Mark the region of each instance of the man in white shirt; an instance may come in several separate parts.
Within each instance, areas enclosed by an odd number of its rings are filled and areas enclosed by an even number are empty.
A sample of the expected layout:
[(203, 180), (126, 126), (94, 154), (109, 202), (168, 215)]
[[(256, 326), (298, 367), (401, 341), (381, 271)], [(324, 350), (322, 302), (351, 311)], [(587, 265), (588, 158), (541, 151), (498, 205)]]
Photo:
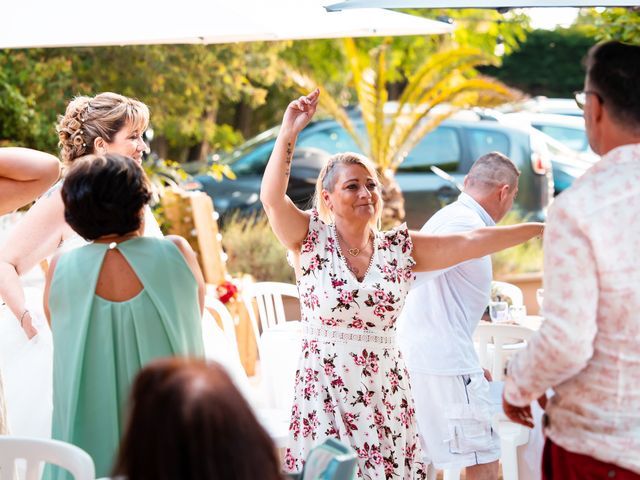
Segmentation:
[(544, 242), (544, 322), (526, 348), (511, 360), (504, 392), (505, 413), (514, 421), (532, 426), (530, 402), (552, 387), (555, 393), (546, 409), (545, 433), (547, 438), (543, 458), (543, 478), (547, 480), (610, 478), (621, 480), (640, 479), (640, 46), (608, 41), (592, 48), (588, 55), (585, 91), (576, 93), (576, 100), (584, 111), (587, 134), (592, 150), (603, 157), (555, 201), (549, 212)]
[[(399, 345), (409, 370), (417, 417), (426, 457), (437, 469), (460, 468), (466, 467), (466, 480), (498, 479), (499, 440), (491, 427), (489, 385), (474, 348), (472, 335), (489, 301), (492, 276), (491, 258), (487, 256), (465, 262), (445, 270), (418, 274), (399, 320), (398, 335)], [(461, 232), (494, 225), (510, 210), (518, 190), (519, 171), (510, 159), (498, 152), (492, 152), (481, 157), (475, 162), (465, 179), (463, 192), (455, 202), (438, 211), (424, 226), (421, 231), (434, 234)]]

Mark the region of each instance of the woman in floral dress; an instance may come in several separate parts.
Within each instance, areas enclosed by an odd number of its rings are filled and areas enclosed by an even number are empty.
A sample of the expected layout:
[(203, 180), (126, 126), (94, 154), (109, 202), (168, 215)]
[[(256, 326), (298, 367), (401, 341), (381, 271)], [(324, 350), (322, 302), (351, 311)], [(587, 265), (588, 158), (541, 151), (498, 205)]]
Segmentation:
[(303, 323), (302, 351), (296, 378), (290, 429), (290, 441), (285, 460), (285, 469), (290, 472), (300, 471), (311, 448), (328, 437), (335, 437), (350, 445), (358, 454), (358, 477), (368, 479), (414, 479), (426, 477), (407, 372), (395, 342), (395, 322), (401, 310), (415, 272), (444, 268), (469, 259), (479, 257), (522, 242), (542, 232), (541, 223), (480, 229), (472, 232), (442, 236), (431, 236), (408, 231), (405, 224), (386, 233), (377, 230), (382, 208), (379, 180), (371, 162), (358, 154), (348, 153), (334, 155), (320, 173), (316, 188), (315, 209), (310, 212), (300, 211), (285, 194), (297, 134), (309, 123), (315, 112), (320, 92), (315, 91), (290, 103), (285, 113), (281, 129), (263, 179), (261, 199), (273, 230), (282, 243), (292, 254), (300, 295)]

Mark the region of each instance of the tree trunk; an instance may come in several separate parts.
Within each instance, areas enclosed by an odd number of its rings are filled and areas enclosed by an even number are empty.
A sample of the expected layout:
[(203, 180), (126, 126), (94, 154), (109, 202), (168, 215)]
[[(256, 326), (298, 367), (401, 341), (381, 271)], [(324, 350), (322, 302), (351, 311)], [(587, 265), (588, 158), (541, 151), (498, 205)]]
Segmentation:
[[(188, 157), (188, 161), (201, 161), (205, 162), (211, 150), (211, 145), (206, 135), (200, 143), (190, 148)], [(219, 106), (218, 101), (212, 101), (209, 108), (206, 110), (202, 120), (206, 124), (213, 125), (216, 123)]]
[(253, 123), (254, 110), (251, 106), (243, 101), (240, 101), (236, 106), (234, 122), (234, 128), (240, 131), (245, 138), (247, 138), (251, 135), (252, 131), (251, 130), (253, 126), (252, 121)]
[(382, 229), (385, 230), (392, 228), (402, 223), (405, 217), (404, 198), (401, 190), (395, 178), (394, 172), (390, 170), (385, 170), (384, 172), (380, 172), (380, 176), (382, 184), (382, 198), (384, 203), (382, 217)]

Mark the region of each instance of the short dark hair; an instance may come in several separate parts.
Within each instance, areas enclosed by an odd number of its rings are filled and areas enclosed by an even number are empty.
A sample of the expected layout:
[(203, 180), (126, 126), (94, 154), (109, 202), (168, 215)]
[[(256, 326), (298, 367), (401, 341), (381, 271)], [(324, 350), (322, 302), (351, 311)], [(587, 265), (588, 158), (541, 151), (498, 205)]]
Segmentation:
[(603, 99), (603, 105), (617, 122), (636, 131), (640, 126), (640, 46), (622, 43), (617, 41), (610, 41), (596, 45), (590, 49), (586, 60), (587, 76), (593, 88)]
[(138, 230), (141, 225), (141, 211), (151, 198), (151, 190), (146, 176), (141, 166), (131, 158), (115, 154), (107, 154), (102, 156), (85, 156), (75, 161), (67, 172), (64, 179), (61, 193), (65, 208), (65, 220), (79, 235), (88, 240), (94, 240), (108, 234), (116, 234), (121, 235)]
[(224, 480), (228, 479), (247, 480), (282, 480), (280, 464), (275, 446), (224, 369), (216, 363), (197, 359), (176, 357), (156, 360), (142, 369), (135, 380), (131, 392), (129, 417), (112, 476), (122, 475), (129, 480)]

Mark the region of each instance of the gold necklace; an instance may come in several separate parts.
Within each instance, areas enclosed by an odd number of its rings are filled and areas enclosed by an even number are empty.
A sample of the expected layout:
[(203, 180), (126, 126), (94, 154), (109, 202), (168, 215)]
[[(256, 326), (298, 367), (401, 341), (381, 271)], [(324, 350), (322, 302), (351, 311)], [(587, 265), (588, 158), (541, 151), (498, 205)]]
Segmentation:
[[(365, 244), (360, 248), (355, 247), (353, 248), (348, 248), (347, 251), (351, 256), (357, 257), (360, 253), (360, 252), (364, 250), (371, 240), (373, 235), (371, 231), (370, 230), (369, 235), (369, 236)], [(334, 227), (337, 235), (339, 239), (340, 240), (344, 243), (346, 243), (341, 235), (338, 231), (337, 228)]]

